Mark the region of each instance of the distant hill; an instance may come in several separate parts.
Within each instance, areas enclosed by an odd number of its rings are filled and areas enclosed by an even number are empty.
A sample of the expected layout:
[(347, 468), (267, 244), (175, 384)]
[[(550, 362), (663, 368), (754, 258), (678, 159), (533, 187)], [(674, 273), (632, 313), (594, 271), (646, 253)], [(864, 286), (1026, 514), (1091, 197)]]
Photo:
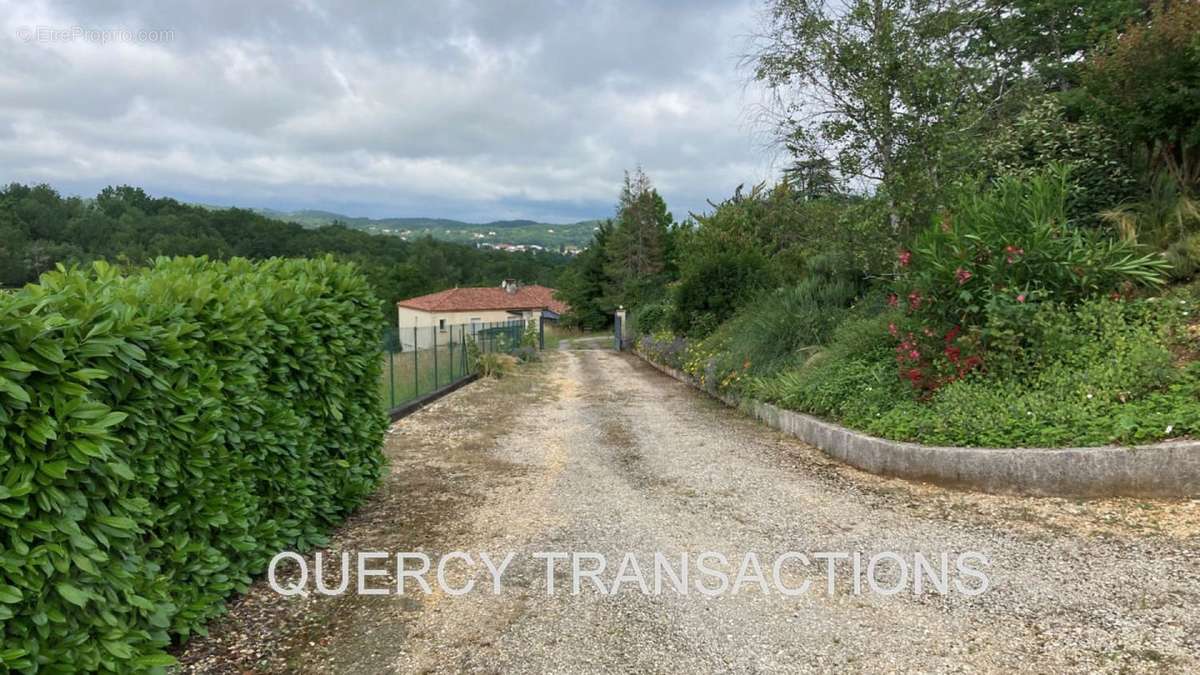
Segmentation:
[(268, 209), (251, 209), (269, 218), (297, 223), (306, 227), (313, 228), (339, 222), (350, 228), (378, 234), (386, 234), (411, 239), (429, 236), (438, 240), (474, 244), (538, 245), (548, 249), (558, 250), (560, 246), (573, 246), (581, 248), (587, 245), (600, 221), (592, 220), (566, 224), (552, 224), (526, 220), (503, 220), (477, 224), (447, 219), (425, 218), (388, 218), (376, 219), (357, 217), (319, 210), (306, 210), (287, 212)]

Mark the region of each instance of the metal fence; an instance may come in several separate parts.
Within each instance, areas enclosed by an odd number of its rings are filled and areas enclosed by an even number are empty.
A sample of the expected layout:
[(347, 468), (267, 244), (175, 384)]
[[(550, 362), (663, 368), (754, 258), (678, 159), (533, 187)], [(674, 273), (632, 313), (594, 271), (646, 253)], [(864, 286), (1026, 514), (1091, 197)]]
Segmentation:
[(384, 361), (382, 383), (384, 404), (389, 411), (465, 379), (476, 371), (474, 355), (494, 352), (511, 353), (520, 348), (527, 325), (522, 319), (492, 323), (482, 322), (441, 326), (390, 328), (385, 332), (383, 349)]

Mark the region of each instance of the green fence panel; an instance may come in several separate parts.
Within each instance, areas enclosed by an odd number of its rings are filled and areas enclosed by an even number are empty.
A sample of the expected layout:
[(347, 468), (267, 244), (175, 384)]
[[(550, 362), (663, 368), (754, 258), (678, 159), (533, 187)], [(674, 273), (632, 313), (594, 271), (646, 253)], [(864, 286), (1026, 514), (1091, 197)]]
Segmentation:
[(476, 365), (471, 358), (472, 345), (481, 353), (514, 351), (519, 347), (525, 328), (525, 322), (518, 320), (511, 321), (447, 325), (444, 330), (439, 325), (390, 327), (384, 331), (382, 358), (386, 359), (381, 376), (381, 397), (388, 410), (394, 410), (414, 400), (456, 383), (474, 373)]

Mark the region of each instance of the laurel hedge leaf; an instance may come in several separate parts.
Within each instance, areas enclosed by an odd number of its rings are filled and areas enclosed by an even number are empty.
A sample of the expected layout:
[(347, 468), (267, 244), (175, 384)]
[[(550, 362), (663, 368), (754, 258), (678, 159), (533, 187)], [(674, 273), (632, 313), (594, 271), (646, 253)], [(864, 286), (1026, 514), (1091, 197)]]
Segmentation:
[(87, 270), (59, 268), (18, 292), (0, 294), (0, 604), (0, 672), (156, 672), (174, 663), (165, 648), (197, 631), (222, 610), (229, 594), (245, 590), (276, 552), (321, 546), (330, 530), (375, 489), (382, 471), (381, 441), (386, 422), (378, 400), (380, 330), (377, 299), (355, 267), (329, 259), (250, 261), (179, 258), (124, 272), (101, 261)]

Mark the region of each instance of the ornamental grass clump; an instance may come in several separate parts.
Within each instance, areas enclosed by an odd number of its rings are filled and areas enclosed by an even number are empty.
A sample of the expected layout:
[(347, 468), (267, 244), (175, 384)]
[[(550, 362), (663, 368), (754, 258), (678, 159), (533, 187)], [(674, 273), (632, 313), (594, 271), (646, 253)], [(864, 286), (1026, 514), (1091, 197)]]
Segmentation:
[(352, 266), (331, 260), (215, 261), (167, 258), (126, 275), (101, 262), (88, 271), (61, 269), (44, 275), (40, 283), (0, 297), (0, 644), (0, 671), (147, 671), (173, 662), (164, 650), (174, 639), (185, 639), (222, 611), (226, 597), (245, 590), (277, 551), (307, 549), (325, 542), (325, 534), (374, 490), (382, 470), (381, 439), (386, 425), (375, 385), (380, 371), (378, 302), (364, 277)]

